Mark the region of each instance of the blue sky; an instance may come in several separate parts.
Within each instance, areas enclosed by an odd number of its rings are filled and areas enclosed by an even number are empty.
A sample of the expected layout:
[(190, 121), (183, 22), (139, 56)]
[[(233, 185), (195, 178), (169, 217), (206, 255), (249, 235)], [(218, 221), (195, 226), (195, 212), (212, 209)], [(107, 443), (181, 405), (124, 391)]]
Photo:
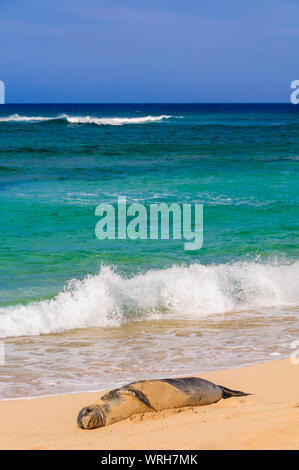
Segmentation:
[(298, 0), (117, 0), (0, 0), (0, 79), (6, 82), (6, 102), (285, 102), (289, 101), (291, 80), (299, 79), (299, 15)]

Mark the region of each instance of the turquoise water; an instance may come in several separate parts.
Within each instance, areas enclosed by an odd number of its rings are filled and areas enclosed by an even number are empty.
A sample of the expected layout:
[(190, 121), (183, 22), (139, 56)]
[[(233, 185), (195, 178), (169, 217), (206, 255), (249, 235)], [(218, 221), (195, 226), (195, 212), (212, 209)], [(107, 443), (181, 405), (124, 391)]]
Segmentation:
[[(204, 368), (217, 368), (217, 359), (210, 359), (196, 349), (202, 340), (206, 351), (218, 344), (223, 358), (222, 367), (268, 358), (268, 354), (285, 354), (290, 343), (298, 334), (298, 211), (299, 107), (291, 105), (6, 105), (0, 107), (0, 216), (1, 234), (0, 257), (0, 335), (7, 345), (7, 367), (3, 369), (6, 382), (13, 384), (0, 390), (2, 396), (36, 395), (33, 385), (33, 351), (43, 359), (36, 363), (39, 394), (47, 393), (50, 383), (55, 382), (57, 392), (81, 389), (82, 373), (86, 368), (87, 356), (81, 359), (77, 349), (78, 375), (72, 376), (71, 359), (67, 377), (56, 372), (51, 382), (46, 372), (40, 373), (42, 361), (67, 361), (60, 342), (70, 344), (64, 351), (66, 356), (83, 335), (89, 346), (89, 360), (105, 349), (106, 379), (96, 380), (92, 375), (83, 388), (98, 388), (136, 376), (142, 370), (152, 375), (189, 371), (190, 356), (199, 358)], [(141, 202), (147, 206), (154, 202), (202, 203), (204, 208), (204, 244), (199, 251), (185, 251), (183, 240), (98, 240), (95, 235), (97, 205), (106, 201), (116, 205), (118, 195), (126, 195), (128, 202)], [(127, 351), (127, 365), (141, 336), (143, 345), (137, 358), (135, 353), (136, 374), (121, 374), (125, 367), (117, 369), (121, 355), (131, 341), (133, 350)], [(237, 339), (236, 322), (244, 326), (244, 340), (248, 347), (245, 354), (234, 354)], [(9, 364), (15, 369), (25, 367), (20, 359), (23, 353), (28, 368), (18, 391)], [(182, 349), (188, 358), (183, 359), (170, 352), (179, 331), (185, 337)], [(149, 368), (149, 357), (157, 347), (154, 337), (162, 339), (158, 346), (166, 356), (156, 360), (156, 373)], [(55, 342), (53, 357), (44, 345)], [(262, 337), (268, 337), (270, 349), (264, 348)], [(258, 323), (253, 332), (248, 329), (254, 318)], [(216, 325), (212, 338), (210, 321)], [(132, 340), (129, 328), (135, 328)], [(24, 344), (31, 344), (25, 352)]]

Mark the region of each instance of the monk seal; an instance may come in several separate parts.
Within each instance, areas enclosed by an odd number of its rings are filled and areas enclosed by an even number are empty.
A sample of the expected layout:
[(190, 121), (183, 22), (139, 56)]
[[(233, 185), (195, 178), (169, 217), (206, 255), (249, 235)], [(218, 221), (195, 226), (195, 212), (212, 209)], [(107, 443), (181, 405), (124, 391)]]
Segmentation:
[(205, 405), (215, 403), (224, 398), (246, 396), (250, 394), (239, 391), (232, 390), (197, 377), (185, 377), (181, 378), (174, 378), (137, 381), (124, 386), (121, 388), (112, 390), (101, 397), (99, 402), (80, 409), (77, 419), (78, 426), (83, 429), (92, 429), (105, 426), (128, 418), (132, 415), (137, 413), (159, 411), (174, 408)]

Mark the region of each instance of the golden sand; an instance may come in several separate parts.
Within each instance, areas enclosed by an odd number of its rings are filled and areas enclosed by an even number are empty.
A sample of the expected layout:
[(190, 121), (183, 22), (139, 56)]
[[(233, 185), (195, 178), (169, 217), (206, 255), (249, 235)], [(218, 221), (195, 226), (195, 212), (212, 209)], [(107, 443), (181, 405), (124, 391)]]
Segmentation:
[(103, 392), (95, 392), (29, 399), (11, 400), (0, 402), (0, 449), (7, 449), (232, 449), (299, 449), (299, 365), (293, 365), (289, 359), (285, 359), (252, 366), (229, 370), (224, 370), (201, 374), (199, 376), (230, 388), (253, 393), (253, 395), (240, 398), (230, 398), (208, 406), (185, 408), (135, 415), (128, 419), (103, 428), (92, 430), (82, 430), (77, 427), (76, 418), (79, 410), (84, 406), (97, 401)]

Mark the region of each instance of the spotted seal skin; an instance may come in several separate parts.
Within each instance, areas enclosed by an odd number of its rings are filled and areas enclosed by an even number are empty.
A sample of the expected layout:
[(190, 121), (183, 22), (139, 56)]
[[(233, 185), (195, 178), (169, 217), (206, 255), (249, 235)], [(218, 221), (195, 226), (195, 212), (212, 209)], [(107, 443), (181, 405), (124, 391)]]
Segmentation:
[(92, 404), (81, 409), (78, 415), (77, 420), (78, 426), (83, 429), (92, 429), (102, 427), (127, 418), (137, 413), (160, 411), (167, 409), (191, 406), (200, 406), (215, 403), (222, 399), (245, 396), (250, 394), (233, 390), (197, 377), (185, 377), (183, 378), (175, 378), (156, 380), (147, 380), (135, 382), (118, 389), (112, 390), (101, 397), (99, 403)]

